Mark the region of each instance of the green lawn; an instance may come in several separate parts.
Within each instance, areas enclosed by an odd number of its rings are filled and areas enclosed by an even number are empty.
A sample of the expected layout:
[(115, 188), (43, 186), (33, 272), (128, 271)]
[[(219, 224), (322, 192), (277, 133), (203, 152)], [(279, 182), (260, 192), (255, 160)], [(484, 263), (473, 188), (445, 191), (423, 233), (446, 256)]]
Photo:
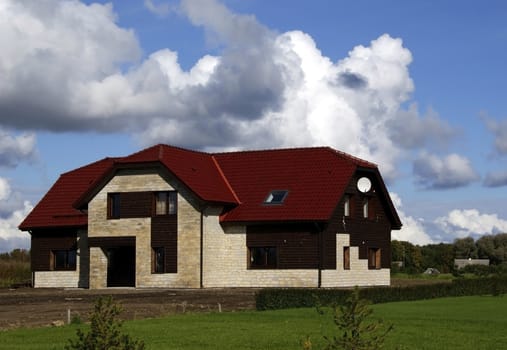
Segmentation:
[[(137, 339), (144, 339), (148, 349), (300, 349), (299, 341), (309, 335), (314, 345), (314, 349), (318, 349), (324, 334), (331, 335), (333, 328), (330, 311), (321, 317), (314, 309), (293, 309), (274, 311), (175, 315), (160, 319), (141, 320), (124, 323), (124, 329)], [(496, 349), (507, 349), (507, 296), (499, 297), (477, 297), (445, 298), (426, 301), (404, 302), (374, 305), (374, 317), (382, 317), (385, 321), (393, 323), (395, 328), (388, 337), (387, 349)], [(0, 332), (0, 349), (62, 349), (68, 338), (75, 336), (76, 325), (59, 328), (24, 329), (5, 332)]]

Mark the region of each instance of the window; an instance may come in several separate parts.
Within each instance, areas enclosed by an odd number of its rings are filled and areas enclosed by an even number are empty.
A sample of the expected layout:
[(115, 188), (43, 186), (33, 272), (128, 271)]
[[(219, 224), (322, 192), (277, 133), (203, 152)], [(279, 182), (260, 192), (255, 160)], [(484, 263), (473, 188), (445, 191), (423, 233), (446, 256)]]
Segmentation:
[(250, 247), (250, 268), (277, 268), (277, 251), (276, 247)]
[(348, 216), (347, 217), (351, 215), (351, 196), (349, 195), (345, 195), (344, 204), (344, 216)]
[(367, 198), (365, 198), (363, 202), (363, 217), (365, 218), (369, 218), (369, 199)]
[(155, 192), (155, 215), (171, 215), (176, 214), (177, 210), (177, 193), (174, 191), (167, 191), (163, 192)]
[(288, 192), (287, 190), (273, 190), (275, 191), (271, 191), (267, 197), (264, 202), (266, 204), (282, 204), (287, 196)]
[(76, 260), (77, 254), (76, 250), (52, 250), (51, 253), (51, 264), (52, 270), (76, 270)]
[(381, 250), (378, 248), (369, 248), (368, 251), (368, 268), (371, 269), (381, 269)]
[(165, 251), (164, 247), (157, 247), (152, 249), (152, 273), (165, 273)]
[(349, 270), (350, 268), (350, 247), (344, 247), (343, 250), (343, 267), (345, 270)]
[(120, 218), (120, 194), (118, 193), (112, 193), (108, 194), (108, 218), (111, 219), (116, 219)]

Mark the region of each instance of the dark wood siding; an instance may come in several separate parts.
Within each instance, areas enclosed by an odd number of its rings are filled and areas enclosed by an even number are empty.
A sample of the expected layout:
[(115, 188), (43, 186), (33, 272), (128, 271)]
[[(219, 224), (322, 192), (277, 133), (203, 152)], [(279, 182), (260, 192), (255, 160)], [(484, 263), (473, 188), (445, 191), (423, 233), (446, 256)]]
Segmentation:
[[(350, 234), (350, 245), (359, 247), (359, 259), (367, 259), (368, 248), (381, 248), (381, 268), (390, 268), (391, 262), (391, 224), (386, 214), (386, 208), (378, 194), (379, 192), (374, 191), (379, 185), (374, 175), (370, 173), (364, 173), (358, 172), (350, 182), (346, 189), (346, 194), (349, 194), (351, 199), (351, 211), (350, 216), (344, 217), (344, 197), (339, 203), (324, 233), (324, 237), (333, 236), (337, 233), (346, 233)], [(368, 176), (372, 182), (372, 191), (365, 194), (358, 191), (356, 187), (357, 179), (363, 176)], [(332, 242), (326, 240), (325, 266), (330, 266), (330, 259), (333, 254), (330, 254), (332, 248), (328, 245)], [(369, 201), (369, 213), (368, 218), (364, 218), (363, 211), (363, 202), (367, 197)]]
[(151, 245), (153, 248), (158, 247), (164, 247), (165, 261), (165, 273), (177, 273), (177, 215), (169, 215), (167, 216), (157, 216), (152, 218), (151, 233)]
[(277, 268), (282, 269), (314, 269), (319, 267), (319, 235), (316, 226), (312, 224), (286, 224), (282, 225), (253, 225), (247, 227), (247, 247), (277, 247)]
[(136, 242), (136, 236), (119, 236), (117, 237), (92, 237), (88, 238), (88, 243), (90, 247), (100, 247), (107, 248), (127, 246), (135, 246)]
[(153, 200), (153, 192), (123, 192), (119, 193), (120, 197), (120, 218), (133, 218), (150, 217), (152, 216)]
[(32, 271), (49, 271), (51, 266), (51, 250), (66, 250), (77, 249), (77, 229), (55, 229), (53, 230), (47, 230), (33, 231), (31, 235), (31, 267)]

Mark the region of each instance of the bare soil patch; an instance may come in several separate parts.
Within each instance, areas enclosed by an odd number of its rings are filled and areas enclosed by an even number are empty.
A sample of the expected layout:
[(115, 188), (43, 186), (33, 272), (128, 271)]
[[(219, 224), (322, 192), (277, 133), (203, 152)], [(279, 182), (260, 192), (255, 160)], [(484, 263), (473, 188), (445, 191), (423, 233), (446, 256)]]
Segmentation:
[(69, 309), (72, 317), (77, 316), (84, 321), (88, 319), (97, 298), (110, 295), (123, 306), (122, 319), (138, 319), (163, 316), (176, 313), (222, 311), (227, 312), (245, 310), (251, 310), (255, 308), (255, 290), (251, 289), (132, 289), (125, 288), (102, 290), (60, 289), (42, 289), (23, 288), (19, 289), (0, 289), (0, 330), (10, 329), (22, 327), (36, 327), (67, 323)]

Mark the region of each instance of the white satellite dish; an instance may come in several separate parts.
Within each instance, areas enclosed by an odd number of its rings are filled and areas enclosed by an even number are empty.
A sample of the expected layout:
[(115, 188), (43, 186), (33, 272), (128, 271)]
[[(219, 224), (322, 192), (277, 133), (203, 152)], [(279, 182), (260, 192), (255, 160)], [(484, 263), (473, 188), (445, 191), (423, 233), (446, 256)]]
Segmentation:
[(366, 177), (361, 177), (357, 182), (357, 187), (360, 192), (365, 193), (369, 192), (371, 188), (371, 181)]

